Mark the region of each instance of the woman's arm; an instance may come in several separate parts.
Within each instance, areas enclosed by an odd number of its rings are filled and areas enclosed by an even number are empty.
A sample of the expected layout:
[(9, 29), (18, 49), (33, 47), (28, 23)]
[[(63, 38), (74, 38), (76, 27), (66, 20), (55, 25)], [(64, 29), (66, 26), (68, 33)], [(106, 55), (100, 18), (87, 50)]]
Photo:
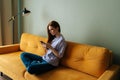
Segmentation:
[(56, 57), (60, 58), (60, 56), (58, 52), (59, 51), (56, 51), (48, 42), (46, 45), (47, 48), (51, 49), (51, 50), (55, 56), (58, 56)]

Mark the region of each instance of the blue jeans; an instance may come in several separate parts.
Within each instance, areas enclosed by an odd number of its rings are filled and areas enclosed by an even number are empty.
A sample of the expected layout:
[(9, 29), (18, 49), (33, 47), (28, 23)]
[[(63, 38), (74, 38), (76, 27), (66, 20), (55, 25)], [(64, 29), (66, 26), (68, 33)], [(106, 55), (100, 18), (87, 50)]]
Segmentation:
[(55, 68), (55, 66), (53, 66), (45, 61), (45, 60), (42, 59), (42, 57), (31, 53), (23, 52), (20, 57), (21, 57), (21, 59), (27, 70), (30, 74), (40, 74), (48, 71)]

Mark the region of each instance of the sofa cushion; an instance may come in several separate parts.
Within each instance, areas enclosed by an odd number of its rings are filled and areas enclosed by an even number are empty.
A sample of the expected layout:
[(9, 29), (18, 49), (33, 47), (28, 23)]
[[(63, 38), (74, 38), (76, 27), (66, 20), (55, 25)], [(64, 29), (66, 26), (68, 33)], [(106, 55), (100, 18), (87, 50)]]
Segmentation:
[(24, 73), (26, 70), (22, 63), (22, 60), (21, 62), (20, 57), (21, 51), (17, 51), (19, 52), (14, 52), (2, 54), (0, 54), (0, 71), (3, 72), (5, 73), (3, 74), (5, 74), (13, 79), (18, 80), (24, 80)]
[(42, 46), (40, 42), (41, 41), (42, 41), (46, 42), (47, 40), (48, 39), (40, 36), (39, 36), (27, 33), (23, 33), (21, 37), (20, 44), (20, 50), (27, 52), (34, 53), (39, 55), (43, 55), (45, 52), (45, 50)]
[(61, 59), (61, 64), (63, 65), (74, 69), (77, 70), (87, 73), (94, 76), (99, 77), (107, 68), (109, 66), (110, 54), (108, 49), (101, 47), (94, 46), (83, 44), (76, 43), (70, 42), (68, 42), (68, 46), (67, 46), (65, 54), (62, 60)]
[(64, 67), (60, 67), (55, 69), (40, 75), (32, 75), (27, 72), (25, 74), (25, 79), (28, 80), (32, 80), (30, 79), (35, 80), (97, 80), (97, 78), (88, 74), (78, 71), (68, 68)]

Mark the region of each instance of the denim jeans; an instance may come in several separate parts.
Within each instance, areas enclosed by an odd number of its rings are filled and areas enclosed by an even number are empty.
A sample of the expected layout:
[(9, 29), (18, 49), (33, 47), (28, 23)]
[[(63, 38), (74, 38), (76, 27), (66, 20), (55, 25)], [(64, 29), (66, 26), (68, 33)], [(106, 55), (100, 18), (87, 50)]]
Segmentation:
[(20, 57), (21, 57), (21, 59), (27, 70), (30, 74), (40, 74), (48, 71), (55, 68), (55, 66), (53, 66), (45, 61), (45, 60), (42, 59), (42, 57), (31, 53), (23, 52)]

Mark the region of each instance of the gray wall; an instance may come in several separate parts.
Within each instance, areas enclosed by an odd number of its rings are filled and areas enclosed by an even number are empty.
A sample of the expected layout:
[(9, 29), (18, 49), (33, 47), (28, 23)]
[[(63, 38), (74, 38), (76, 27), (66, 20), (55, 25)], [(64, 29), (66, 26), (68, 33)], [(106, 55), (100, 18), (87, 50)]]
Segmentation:
[(49, 21), (54, 20), (58, 21), (60, 23), (62, 30), (62, 34), (65, 36), (66, 40), (73, 41), (75, 42), (89, 44), (102, 46), (107, 48), (113, 51), (114, 55), (114, 63), (120, 64), (120, 58), (119, 60), (120, 54), (120, 42), (119, 44), (120, 39), (119, 34), (120, 36), (120, 4), (120, 0), (24, 0), (23, 2), (23, 6), (30, 10), (31, 10), (31, 14), (27, 16), (26, 15), (23, 19), (24, 26), (23, 24), (23, 32), (26, 32), (38, 35), (47, 36), (46, 27)]

